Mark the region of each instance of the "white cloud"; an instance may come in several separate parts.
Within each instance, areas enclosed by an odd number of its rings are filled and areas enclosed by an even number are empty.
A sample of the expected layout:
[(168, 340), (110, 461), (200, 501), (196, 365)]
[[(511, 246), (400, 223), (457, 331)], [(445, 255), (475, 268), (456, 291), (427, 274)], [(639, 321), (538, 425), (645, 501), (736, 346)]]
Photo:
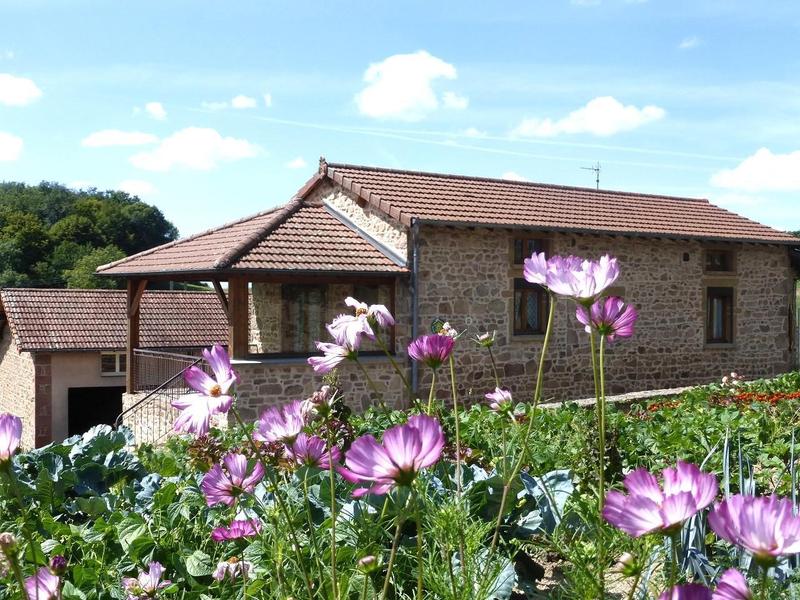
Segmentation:
[(167, 171), (175, 167), (182, 167), (195, 170), (208, 170), (216, 167), (219, 163), (235, 161), (240, 159), (254, 157), (259, 153), (260, 148), (246, 140), (223, 136), (215, 130), (208, 128), (190, 127), (181, 130), (162, 140), (157, 148), (150, 151), (136, 154), (130, 158), (131, 164), (138, 168), (151, 171)]
[(529, 181), (527, 178), (513, 171), (507, 171), (502, 174), (502, 179), (513, 181), (525, 182)]
[(285, 167), (292, 169), (302, 169), (307, 167), (307, 162), (301, 157), (296, 157), (296, 158), (286, 163)]
[(212, 110), (221, 110), (225, 109), (229, 107), (229, 103), (226, 101), (203, 101), (200, 106), (205, 109)]
[(462, 96), (450, 91), (446, 91), (442, 96), (443, 104), (446, 108), (461, 110), (466, 109), (469, 103), (469, 98)]
[(81, 145), (85, 147), (131, 146), (144, 145), (154, 143), (158, 141), (158, 137), (152, 134), (135, 131), (125, 131), (110, 129), (97, 131), (92, 133), (82, 140)]
[(663, 118), (666, 113), (664, 109), (653, 105), (648, 105), (641, 108), (631, 105), (626, 106), (609, 96), (595, 98), (582, 107), (555, 121), (549, 118), (526, 118), (512, 131), (512, 135), (535, 137), (552, 137), (562, 134), (573, 134), (588, 133), (598, 136), (609, 136), (621, 132), (635, 129), (643, 125)]
[(154, 194), (157, 190), (151, 183), (143, 180), (128, 179), (121, 181), (116, 188), (133, 196), (143, 197)]
[(5, 132), (0, 131), (0, 161), (14, 161), (18, 159), (23, 149), (23, 142), (22, 138), (16, 136)]
[(480, 130), (474, 127), (470, 127), (462, 132), (462, 135), (473, 138), (478, 138), (483, 137), (487, 135), (485, 131)]
[(255, 108), (257, 104), (256, 99), (248, 96), (242, 95), (236, 95), (231, 101), (231, 107), (235, 109), (244, 109)]
[(679, 44), (678, 48), (682, 50), (686, 50), (694, 48), (698, 46), (702, 42), (697, 36), (685, 37)]
[(166, 110), (160, 102), (147, 102), (144, 108), (147, 113), (153, 118), (157, 120), (165, 120), (167, 116)]
[(800, 191), (800, 150), (784, 154), (773, 154), (768, 148), (761, 148), (754, 154), (746, 158), (735, 168), (722, 170), (711, 176), (711, 184), (718, 187), (730, 189), (743, 190), (748, 192), (769, 191)]
[[(374, 118), (419, 121), (439, 107), (441, 101), (446, 102), (445, 96), (440, 100), (432, 86), (433, 82), (439, 79), (456, 80), (457, 72), (454, 66), (432, 55), (426, 51), (421, 50), (411, 54), (398, 54), (391, 56), (380, 62), (371, 64), (364, 73), (363, 80), (367, 85), (354, 98), (361, 114)], [(456, 100), (467, 101), (453, 94), (450, 101)]]
[(265, 107), (268, 108), (272, 107), (273, 102), (272, 95), (271, 93), (267, 92), (263, 94), (263, 99)]
[(0, 104), (4, 104), (10, 106), (24, 106), (33, 102), (42, 96), (42, 92), (33, 80), (27, 78), (19, 77), (6, 73), (0, 73)]

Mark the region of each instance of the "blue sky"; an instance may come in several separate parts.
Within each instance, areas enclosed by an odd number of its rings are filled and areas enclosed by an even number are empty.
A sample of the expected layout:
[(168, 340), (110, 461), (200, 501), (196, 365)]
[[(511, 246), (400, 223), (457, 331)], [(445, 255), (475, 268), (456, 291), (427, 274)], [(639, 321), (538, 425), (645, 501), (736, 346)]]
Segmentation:
[(532, 2), (213, 2), (209, 1), (131, 2), (0, 0), (0, 181), (58, 181), (69, 185), (127, 189), (158, 206), (186, 235), (285, 202), (315, 170), (320, 154), (330, 161), (591, 186), (594, 174), (580, 168), (601, 162), (601, 188), (708, 198), (734, 211), (782, 229), (800, 229), (795, 197), (800, 193), (800, 8), (795, 2), (564, 0)]

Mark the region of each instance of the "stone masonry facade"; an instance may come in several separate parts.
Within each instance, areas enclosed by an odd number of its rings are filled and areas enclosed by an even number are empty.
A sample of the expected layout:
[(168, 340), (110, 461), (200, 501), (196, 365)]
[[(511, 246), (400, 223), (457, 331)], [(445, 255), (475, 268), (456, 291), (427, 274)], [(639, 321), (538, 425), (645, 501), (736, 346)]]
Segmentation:
[(8, 412), (20, 417), (23, 424), (23, 435), (21, 443), (24, 448), (33, 448), (35, 444), (36, 420), (35, 391), (35, 375), (34, 356), (28, 352), (19, 352), (7, 327), (1, 331), (0, 344), (0, 412)]

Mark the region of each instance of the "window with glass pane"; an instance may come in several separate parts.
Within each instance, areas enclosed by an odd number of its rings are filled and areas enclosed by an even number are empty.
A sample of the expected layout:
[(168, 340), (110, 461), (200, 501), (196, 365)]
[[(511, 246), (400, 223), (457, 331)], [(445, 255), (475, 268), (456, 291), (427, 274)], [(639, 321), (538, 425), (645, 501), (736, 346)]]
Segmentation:
[(727, 287), (711, 287), (707, 289), (707, 309), (706, 341), (709, 343), (729, 343), (733, 342), (733, 288)]
[(309, 353), (317, 351), (313, 343), (318, 340), (326, 340), (324, 329), (326, 317), (326, 298), (325, 287), (316, 285), (284, 284), (282, 288), (282, 301), (283, 309), (281, 351), (285, 353)]
[(513, 335), (527, 335), (544, 333), (548, 299), (547, 293), (542, 286), (528, 282), (520, 278), (514, 280), (514, 294)]
[(534, 238), (514, 238), (514, 264), (523, 264), (525, 259), (530, 257), (533, 253), (537, 253), (545, 251), (545, 240)]
[(707, 271), (728, 272), (733, 271), (733, 255), (731, 251), (721, 250), (705, 250), (705, 270)]
[(126, 355), (123, 353), (101, 353), (101, 375), (122, 375), (126, 373)]

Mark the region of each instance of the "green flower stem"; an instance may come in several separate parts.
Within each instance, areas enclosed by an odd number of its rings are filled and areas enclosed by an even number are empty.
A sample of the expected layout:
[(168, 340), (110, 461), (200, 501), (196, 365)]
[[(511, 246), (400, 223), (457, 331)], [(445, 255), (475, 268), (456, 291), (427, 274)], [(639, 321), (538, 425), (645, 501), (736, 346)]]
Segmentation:
[(336, 510), (335, 480), (334, 473), (334, 463), (331, 450), (333, 443), (332, 434), (329, 434), (328, 444), (329, 480), (331, 499), (331, 559), (332, 581), (332, 588), (334, 600), (338, 600), (339, 598), (337, 575), (337, 559), (336, 550), (337, 546), (336, 533), (336, 521), (337, 517)]
[[(287, 507), (281, 495), (278, 483), (271, 469), (264, 458), (260, 448), (256, 445), (252, 436), (248, 434), (247, 437), (249, 444), (257, 456), (275, 491), (274, 494), (276, 502), (289, 528), (289, 534), (298, 564), (301, 570), (303, 577), (310, 599), (315, 597), (314, 590), (307, 570), (303, 558), (300, 554), (300, 546), (296, 535), (295, 528)], [(230, 410), (240, 427), (246, 431), (246, 427), (235, 407)]]
[(417, 532), (417, 600), (422, 600), (423, 596), (423, 570), (424, 566), (423, 553), (424, 548), (423, 547), (424, 541), (423, 537), (422, 520), (419, 497), (417, 493), (416, 488), (412, 488), (415, 506)]
[[(449, 358), (449, 362), (451, 386), (451, 391), (453, 403), (453, 411), (455, 426), (456, 480), (456, 486), (457, 494), (456, 499), (459, 510), (463, 510), (463, 492), (462, 469), (460, 428), (460, 415), (458, 405), (458, 397), (456, 385), (454, 356), (452, 352)], [(464, 534), (463, 528), (458, 527), (459, 543), (459, 547), (461, 562), (466, 581), (470, 580), (466, 556)]]
[(378, 404), (382, 411), (388, 414), (388, 410), (384, 402), (383, 393), (379, 389), (374, 381), (370, 376), (367, 370), (363, 364), (356, 358), (355, 361), (364, 375), (369, 385), (376, 395), (378, 399)]
[(21, 599), (25, 600), (25, 583), (24, 576), (19, 565), (16, 549), (14, 552), (3, 553), (9, 563), (20, 588)]
[(431, 415), (432, 413), (433, 403), (435, 396), (436, 373), (436, 369), (432, 369), (432, 377), (427, 407), (426, 414)]
[(380, 331), (376, 328), (375, 330), (376, 342), (389, 359), (392, 366), (399, 376), (409, 396), (410, 400), (413, 395), (413, 391), (407, 378), (395, 360), (387, 345), (381, 336)]
[(600, 510), (602, 511), (605, 501), (605, 479), (606, 425), (606, 409), (605, 386), (605, 353), (606, 339), (604, 334), (601, 334), (599, 345), (599, 386), (598, 409), (599, 440), (600, 460), (599, 482), (600, 500)]
[(242, 599), (247, 600), (247, 575), (244, 560), (244, 552), (240, 556), (241, 567), (242, 579)]
[[(6, 474), (9, 480), (9, 484), (20, 507), (22, 514), (28, 510), (19, 487), (17, 478), (13, 471), (10, 460), (3, 470)], [(34, 567), (39, 567), (38, 554), (34, 547), (33, 538), (27, 528), (24, 520), (21, 529), (22, 533), (33, 557)], [(24, 585), (20, 593), (24, 593)]]
[(496, 388), (501, 388), (500, 380), (492, 348), (491, 346), (487, 346), (487, 348), (490, 358), (493, 374), (495, 381)]
[(308, 469), (305, 468), (303, 480), (303, 486), (305, 509), (307, 520), (307, 524), (309, 528), (309, 535), (311, 538), (315, 556), (315, 562), (319, 571), (320, 583), (325, 579), (320, 560), (321, 555), (317, 539), (315, 532), (315, 528), (311, 516), (311, 508), (309, 499), (308, 484)]
[(360, 596), (360, 600), (368, 600), (367, 596), (368, 592), (369, 576), (365, 573), (363, 574), (364, 580), (364, 582), (361, 595)]
[(680, 534), (680, 530), (677, 530), (670, 535), (670, 544), (671, 550), (670, 554), (671, 558), (669, 584), (670, 588), (678, 583), (679, 573), (679, 567), (678, 546)]
[(626, 600), (633, 600), (638, 587), (641, 576), (641, 571), (637, 570), (634, 580)]
[(390, 583), (393, 567), (397, 552), (402, 526), (404, 521), (405, 511), (411, 498), (410, 494), (403, 509), (398, 514), (396, 518), (397, 521), (389, 558), (385, 579), (381, 595), (382, 600), (386, 600)]
[(769, 568), (763, 564), (760, 568), (761, 572), (760, 585), (760, 596), (762, 600), (769, 600), (769, 581), (768, 574)]
[[(554, 316), (556, 300), (553, 294), (549, 292), (549, 305), (547, 325), (539, 359), (538, 370), (532, 405), (526, 430), (521, 446), (520, 453), (504, 485), (500, 506), (490, 547), (489, 559), (493, 554), (497, 544), (503, 515), (512, 483), (523, 466), (529, 439), (532, 431), (538, 405), (541, 399), (544, 367), (544, 362), (549, 344)], [(487, 559), (487, 569), (489, 563)]]

